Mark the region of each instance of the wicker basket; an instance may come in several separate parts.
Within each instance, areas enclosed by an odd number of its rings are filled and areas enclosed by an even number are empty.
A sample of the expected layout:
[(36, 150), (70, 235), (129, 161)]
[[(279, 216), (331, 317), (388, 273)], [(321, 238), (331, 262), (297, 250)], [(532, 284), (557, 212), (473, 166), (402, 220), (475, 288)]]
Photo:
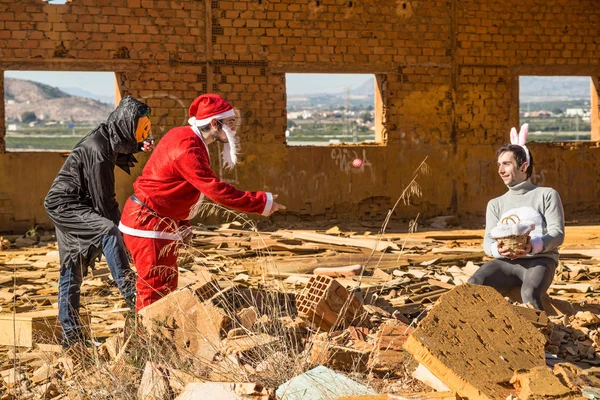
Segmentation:
[[(529, 233), (531, 232), (531, 228), (524, 233), (519, 235), (513, 235), (502, 237), (497, 237), (493, 238), (498, 242), (498, 248), (505, 248), (510, 250), (511, 254), (513, 254), (518, 250), (522, 250), (526, 248), (530, 243), (530, 238)], [(517, 224), (520, 222), (520, 218), (517, 215), (513, 214), (503, 218), (500, 222), (500, 224)]]

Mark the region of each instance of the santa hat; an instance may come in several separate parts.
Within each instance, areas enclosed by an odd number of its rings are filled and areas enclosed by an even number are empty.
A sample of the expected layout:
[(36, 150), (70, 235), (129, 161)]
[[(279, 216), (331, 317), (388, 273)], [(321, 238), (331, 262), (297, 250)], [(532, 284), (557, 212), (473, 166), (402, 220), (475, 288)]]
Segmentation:
[[(195, 99), (192, 103), (189, 109), (189, 116), (188, 123), (195, 127), (200, 127), (208, 125), (213, 119), (220, 120), (235, 116), (235, 112), (232, 106), (220, 96), (215, 94), (203, 94)], [(222, 124), (222, 129), (226, 134), (228, 141), (224, 146), (222, 157), (226, 168), (232, 168), (237, 162), (237, 139), (234, 131), (229, 128), (226, 124)]]

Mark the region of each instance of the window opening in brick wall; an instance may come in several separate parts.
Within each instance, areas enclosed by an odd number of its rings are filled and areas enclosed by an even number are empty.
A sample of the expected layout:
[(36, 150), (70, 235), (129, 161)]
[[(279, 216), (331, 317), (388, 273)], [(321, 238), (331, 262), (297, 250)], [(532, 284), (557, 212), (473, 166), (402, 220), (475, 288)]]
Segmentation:
[(593, 90), (594, 86), (590, 77), (574, 76), (519, 76), (519, 88), (520, 124), (529, 123), (528, 141), (544, 142), (589, 141), (592, 135), (592, 119), (593, 109), (592, 105), (594, 94), (597, 98), (597, 93)]
[(378, 80), (374, 74), (345, 74), (287, 73), (286, 78), (287, 116), (286, 143), (291, 146), (326, 146), (332, 144), (378, 143), (381, 135), (381, 94), (378, 88)]
[(56, 5), (61, 4), (66, 4), (71, 2), (71, 0), (44, 0), (50, 4)]
[(4, 71), (5, 142), (7, 151), (34, 151), (71, 150), (80, 139), (107, 119), (108, 115), (115, 109), (116, 95), (114, 72), (68, 72), (46, 71)]

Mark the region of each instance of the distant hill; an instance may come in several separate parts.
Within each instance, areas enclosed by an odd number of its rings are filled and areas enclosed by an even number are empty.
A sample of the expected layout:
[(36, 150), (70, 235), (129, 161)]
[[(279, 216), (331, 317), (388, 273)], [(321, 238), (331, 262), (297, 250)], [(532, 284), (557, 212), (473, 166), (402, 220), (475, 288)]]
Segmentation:
[(89, 98), (74, 96), (64, 92), (58, 88), (32, 81), (10, 78), (5, 78), (4, 82), (5, 104), (5, 117), (8, 122), (19, 121), (23, 112), (34, 112), (38, 119), (45, 121), (65, 121), (99, 123), (105, 121), (109, 114), (113, 111), (114, 107)]
[(367, 80), (357, 87), (356, 87), (351, 90), (351, 94), (356, 95), (366, 95), (372, 97), (374, 96), (375, 81), (375, 77), (373, 76)]
[(114, 104), (115, 100), (115, 96), (104, 96), (89, 92), (76, 87), (59, 87), (60, 90), (70, 95), (93, 99), (106, 104), (110, 106)]
[[(552, 101), (567, 100), (590, 99), (590, 77), (568, 76), (520, 76), (520, 101)], [(346, 92), (339, 89), (328, 92), (315, 93), (309, 94), (298, 94), (288, 95), (288, 101), (295, 103), (320, 102), (326, 104), (336, 103), (342, 105), (345, 103)], [(350, 92), (350, 98), (357, 99), (363, 95), (366, 102), (372, 102), (374, 97), (374, 76), (358, 85), (355, 85)]]
[(373, 105), (374, 101), (374, 75), (356, 87), (356, 84), (350, 89), (349, 93), (344, 90), (340, 91), (339, 89), (326, 93), (320, 93), (302, 94), (288, 95), (288, 102), (290, 106), (302, 108), (311, 105), (320, 104), (320, 105), (333, 107), (340, 106), (345, 106), (347, 102), (350, 106), (358, 106)]

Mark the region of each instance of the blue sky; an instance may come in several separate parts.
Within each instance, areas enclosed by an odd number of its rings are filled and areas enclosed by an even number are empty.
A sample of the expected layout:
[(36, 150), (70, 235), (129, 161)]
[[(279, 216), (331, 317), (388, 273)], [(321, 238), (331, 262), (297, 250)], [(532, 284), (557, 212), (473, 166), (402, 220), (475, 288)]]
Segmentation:
[(332, 93), (343, 92), (346, 86), (356, 87), (359, 86), (371, 78), (374, 74), (286, 74), (286, 90), (288, 94)]

